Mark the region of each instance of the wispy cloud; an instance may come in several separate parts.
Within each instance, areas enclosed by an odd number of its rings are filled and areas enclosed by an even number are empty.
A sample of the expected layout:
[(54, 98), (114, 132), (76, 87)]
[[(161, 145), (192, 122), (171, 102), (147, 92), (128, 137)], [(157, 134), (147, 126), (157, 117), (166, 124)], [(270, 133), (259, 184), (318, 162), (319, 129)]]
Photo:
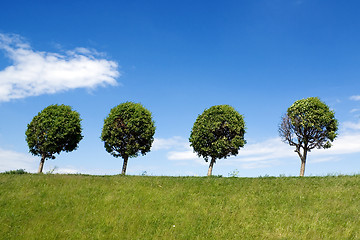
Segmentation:
[(315, 156), (323, 156), (321, 157), (340, 155), (347, 154), (360, 153), (360, 132), (358, 131), (354, 131), (356, 132), (351, 132), (340, 134), (338, 138), (334, 141), (332, 145), (334, 145), (329, 149), (318, 149), (314, 150), (311, 154)]
[[(229, 160), (232, 161), (253, 162), (287, 157), (293, 156), (293, 149), (287, 145), (281, 142), (280, 138), (274, 138), (258, 143), (248, 144), (243, 148), (239, 151), (238, 157), (230, 157)], [(168, 152), (167, 156), (169, 160), (196, 160), (200, 159), (190, 146), (189, 143), (183, 142), (183, 148), (175, 151), (173, 150)]]
[(11, 150), (7, 150), (0, 148), (0, 172), (19, 169), (24, 169), (29, 172), (36, 172), (36, 168), (39, 161), (39, 159), (29, 154), (27, 154), (16, 152)]
[(152, 151), (163, 150), (174, 149), (174, 148), (178, 149), (178, 148), (182, 149), (190, 144), (189, 143), (186, 139), (178, 136), (173, 136), (175, 137), (167, 138), (155, 138), (153, 143), (152, 146)]
[[(240, 150), (237, 156), (228, 158), (227, 160), (222, 162), (222, 164), (235, 166), (246, 169), (253, 168), (263, 168), (281, 164), (284, 159), (298, 159), (298, 155), (294, 152), (294, 148), (282, 142), (279, 137), (275, 137), (256, 143), (250, 143), (245, 145), (245, 147)], [(342, 155), (357, 153), (360, 153), (360, 127), (360, 123), (347, 122), (343, 123), (344, 129), (339, 135), (339, 137), (333, 142), (333, 146), (329, 149), (314, 149), (308, 154), (309, 162), (317, 162), (336, 161), (340, 159)], [(196, 155), (185, 139), (182, 139), (182, 148), (179, 148), (181, 140), (181, 138), (178, 138), (177, 149), (173, 150), (170, 143), (166, 149), (169, 150), (166, 157), (170, 160), (181, 161), (195, 161), (201, 164), (206, 164), (204, 160)], [(346, 131), (346, 129), (351, 129), (351, 131)]]
[(279, 160), (288, 159), (293, 159), (298, 158), (293, 148), (286, 144), (282, 142), (280, 138), (276, 137), (277, 138), (271, 138), (261, 142), (256, 143), (252, 143), (245, 145), (244, 149), (240, 150), (239, 154), (237, 156), (229, 158), (227, 161), (223, 161), (225, 165), (230, 165), (239, 166), (240, 168), (247, 169), (265, 168), (281, 164)]
[(24, 98), (30, 96), (37, 96), (43, 94), (52, 94), (61, 91), (78, 88), (94, 88), (98, 86), (113, 85), (117, 85), (116, 78), (120, 76), (117, 62), (106, 60), (96, 51), (84, 48), (78, 48), (61, 54), (59, 53), (44, 52), (35, 50), (19, 35), (0, 34), (0, 50), (4, 51), (6, 56), (11, 60), (13, 64), (0, 71), (0, 101), (8, 101), (12, 99)]
[(351, 109), (350, 112), (351, 113), (359, 112), (360, 110), (359, 108), (353, 108), (355, 109)]
[(66, 174), (76, 174), (80, 172), (80, 171), (74, 168), (56, 168), (53, 173)]
[[(0, 172), (11, 171), (9, 170), (25, 169), (26, 172), (36, 173), (38, 169), (37, 168), (40, 162), (40, 158), (32, 155), (29, 153), (22, 153), (10, 150), (5, 150), (7, 149), (0, 148)], [(45, 162), (45, 167), (43, 172), (46, 173), (53, 170), (53, 173), (72, 174), (79, 173), (80, 171), (71, 166), (63, 167), (57, 168), (59, 167), (49, 165)]]
[(189, 145), (185, 150), (181, 151), (170, 151), (167, 156), (169, 160), (190, 160), (197, 159), (199, 158), (196, 153), (194, 153), (192, 148)]
[(164, 150), (168, 150), (166, 156), (168, 160), (193, 160), (201, 164), (206, 164), (204, 160), (200, 158), (194, 153), (192, 148), (190, 146), (189, 140), (179, 136), (173, 136), (175, 137), (167, 138), (155, 138), (154, 141), (152, 148), (152, 151)]
[[(232, 166), (236, 168), (249, 169), (266, 168), (278, 165), (283, 165), (286, 160), (299, 161), (298, 155), (294, 152), (294, 148), (282, 142), (279, 136), (255, 143), (248, 143), (239, 152), (237, 156), (228, 158), (226, 161), (221, 161), (222, 165)], [(308, 154), (308, 163), (317, 163), (333, 161), (340, 161), (347, 154), (353, 154), (360, 153), (360, 123), (354, 123), (348, 122), (347, 127), (340, 133), (338, 138), (333, 142), (333, 146), (329, 149), (314, 149)], [(191, 147), (187, 139), (178, 136), (169, 138), (159, 138), (155, 139), (152, 151), (164, 151), (165, 155), (168, 160), (186, 164), (193, 162), (200, 165), (209, 165), (203, 159), (198, 157)], [(13, 170), (22, 168), (32, 172), (36, 172), (39, 161), (39, 157), (34, 157), (29, 154), (25, 154), (3, 149), (0, 148), (0, 172), (9, 170)], [(72, 167), (62, 167), (53, 171), (56, 173), (71, 173), (86, 172), (94, 174), (104, 174), (104, 171), (108, 173), (114, 169), (100, 170), (93, 169), (89, 170), (78, 170)], [(136, 173), (140, 172), (143, 168), (142, 166)]]
[(355, 96), (351, 96), (350, 99), (350, 100), (359, 101), (360, 101), (360, 95), (353, 95)]
[(348, 122), (344, 122), (342, 125), (342, 127), (346, 130), (360, 130), (360, 122), (352, 122), (346, 121)]

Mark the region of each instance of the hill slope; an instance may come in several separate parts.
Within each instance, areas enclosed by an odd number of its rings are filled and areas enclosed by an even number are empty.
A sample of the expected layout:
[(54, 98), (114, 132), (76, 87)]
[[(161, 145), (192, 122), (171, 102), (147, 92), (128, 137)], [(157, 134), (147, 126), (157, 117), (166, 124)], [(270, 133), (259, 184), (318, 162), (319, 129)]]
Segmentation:
[(118, 176), (52, 175), (12, 175), (0, 174), (0, 239), (360, 239), (360, 199), (359, 194), (360, 176), (288, 178), (234, 178), (180, 177)]

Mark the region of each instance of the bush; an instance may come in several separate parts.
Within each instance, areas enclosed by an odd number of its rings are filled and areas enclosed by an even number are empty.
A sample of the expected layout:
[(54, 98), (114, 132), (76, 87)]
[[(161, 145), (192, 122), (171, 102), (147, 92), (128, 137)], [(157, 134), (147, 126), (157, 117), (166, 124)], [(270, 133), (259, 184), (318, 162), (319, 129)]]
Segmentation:
[(12, 170), (4, 172), (4, 174), (27, 174), (29, 173), (24, 170), (26, 169), (19, 169), (15, 170)]

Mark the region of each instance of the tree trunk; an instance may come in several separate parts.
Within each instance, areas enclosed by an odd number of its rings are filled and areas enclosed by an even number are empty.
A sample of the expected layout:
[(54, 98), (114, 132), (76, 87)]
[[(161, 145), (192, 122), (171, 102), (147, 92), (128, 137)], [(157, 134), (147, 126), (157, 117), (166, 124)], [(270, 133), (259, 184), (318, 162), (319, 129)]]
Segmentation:
[(212, 172), (213, 166), (215, 162), (215, 158), (212, 158), (210, 162), (208, 171), (207, 176), (211, 176), (212, 174)]
[(42, 155), (39, 167), (38, 172), (38, 173), (42, 173), (43, 170), (43, 166), (45, 161), (45, 154), (42, 154)]
[(122, 175), (125, 175), (126, 173), (127, 164), (128, 160), (128, 156), (125, 156), (124, 159), (122, 171)]
[(307, 162), (302, 159), (301, 160), (301, 164), (300, 175), (302, 177), (304, 176), (305, 168), (305, 164)]
[(301, 159), (301, 163), (300, 176), (303, 177), (305, 172), (305, 167), (307, 155), (307, 149), (304, 149), (303, 155), (302, 155)]

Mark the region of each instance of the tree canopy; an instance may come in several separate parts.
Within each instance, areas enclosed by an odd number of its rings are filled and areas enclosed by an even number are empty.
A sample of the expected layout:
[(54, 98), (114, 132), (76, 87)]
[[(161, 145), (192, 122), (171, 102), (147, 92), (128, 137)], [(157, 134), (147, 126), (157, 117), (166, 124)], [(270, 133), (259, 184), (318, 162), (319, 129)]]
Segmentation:
[(28, 144), (30, 152), (34, 155), (41, 156), (41, 160), (38, 172), (41, 173), (43, 169), (43, 164), (46, 159), (55, 159), (54, 153), (58, 154), (62, 151), (69, 152), (75, 150), (78, 146), (78, 144), (83, 137), (81, 134), (82, 129), (80, 116), (78, 112), (72, 110), (71, 106), (61, 105), (50, 105), (37, 114), (27, 126), (26, 135), (26, 140)]
[(104, 121), (101, 138), (104, 142), (105, 150), (115, 157), (122, 157), (124, 160), (122, 174), (126, 173), (127, 162), (129, 157), (137, 157), (140, 153), (143, 155), (150, 151), (154, 139), (155, 127), (154, 120), (153, 122), (151, 112), (138, 103), (128, 102), (119, 105), (111, 109), (110, 113)]
[(212, 173), (213, 164), (219, 159), (226, 158), (232, 155), (237, 155), (241, 147), (243, 147), (246, 142), (244, 138), (245, 130), (245, 123), (242, 116), (232, 107), (228, 105), (217, 105), (211, 107), (198, 116), (193, 126), (189, 140), (194, 150), (199, 156), (204, 158), (207, 163), (209, 159), (211, 159), (208, 172), (209, 177)]
[(307, 153), (311, 151), (311, 149), (318, 148), (318, 149), (322, 148), (326, 149), (331, 147), (331, 143), (337, 136), (338, 123), (335, 117), (334, 111), (330, 110), (328, 106), (315, 96), (308, 98), (296, 101), (293, 105), (288, 108), (287, 113), (282, 119), (279, 129), (279, 134), (283, 141), (287, 143), (291, 146), (295, 146), (295, 151), (299, 156), (301, 160), (301, 165), (300, 176), (304, 176)]

